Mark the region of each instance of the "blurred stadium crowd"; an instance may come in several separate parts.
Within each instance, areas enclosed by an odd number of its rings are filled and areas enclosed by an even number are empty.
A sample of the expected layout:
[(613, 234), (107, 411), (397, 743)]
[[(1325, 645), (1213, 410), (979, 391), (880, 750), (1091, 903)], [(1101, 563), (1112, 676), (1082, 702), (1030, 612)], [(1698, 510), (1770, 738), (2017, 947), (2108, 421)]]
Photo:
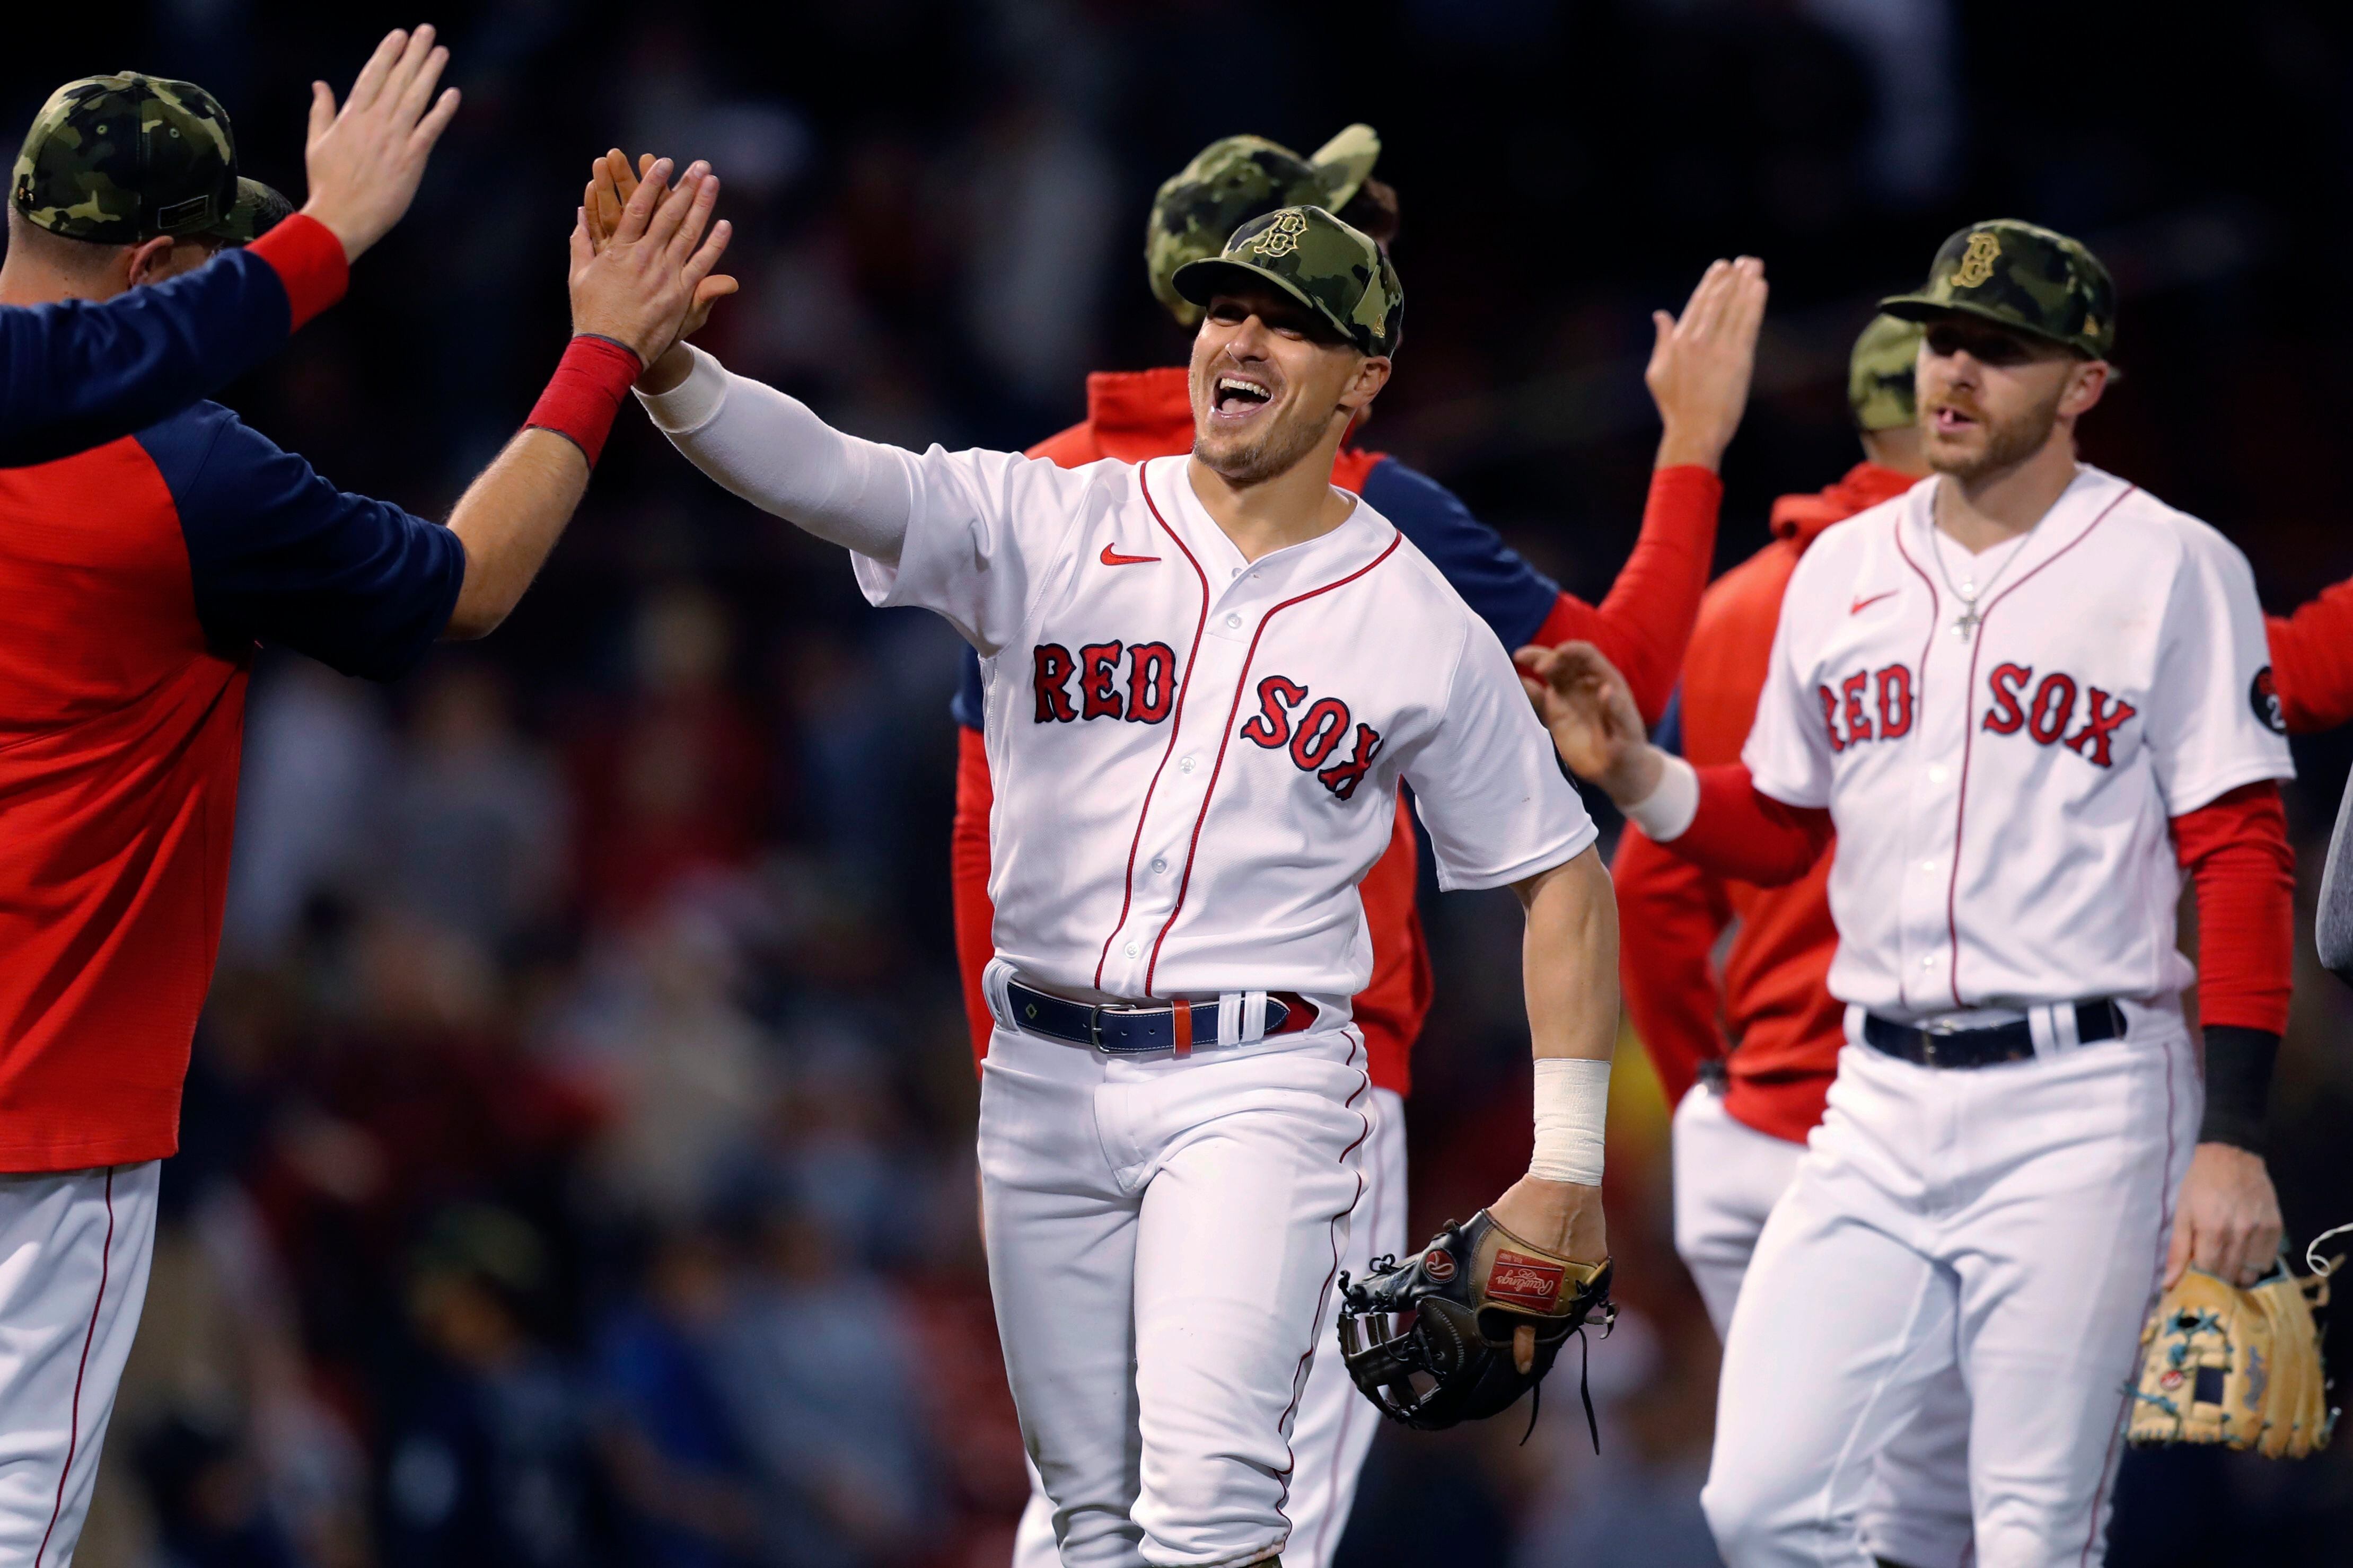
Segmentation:
[[(83, 1564), (1002, 1568), (1026, 1486), (974, 1227), (973, 1089), (945, 914), (954, 636), (928, 616), (865, 612), (837, 554), (724, 498), (628, 413), (584, 510), (541, 585), (503, 631), (388, 693), (280, 658), (256, 682), (222, 968), (199, 1039), (148, 1304), (81, 1558)], [(1654, 431), (1638, 378), (1651, 307), (1675, 304), (1713, 255), (1764, 255), (1776, 289), (1750, 423), (1726, 461), (1725, 563), (1758, 544), (1771, 496), (1825, 484), (1852, 461), (1838, 373), (1872, 296), (1908, 283), (1955, 223), (2008, 210), (2089, 237), (2124, 288), (2123, 387), (2089, 428), (2092, 458), (2216, 522), (2246, 547), (2275, 609), (2353, 570), (2353, 512), (2337, 419), (2353, 26), (2335, 8), (2255, 2), (2181, 37), (2126, 5), (1893, 0), (1379, 0), (1342, 10), (1167, 0), (810, 0), (768, 7), (484, 0), (440, 8), (466, 103), (407, 221), (336, 312), (229, 401), (341, 483), (435, 514), (518, 422), (563, 333), (562, 242), (589, 157), (610, 143), (713, 161), (739, 233), (712, 347), (870, 437), (1022, 447), (1080, 416), (1085, 371), (1174, 362), (1183, 348), (1144, 289), (1137, 248), (1151, 188), (1211, 137), (1249, 129), (1309, 147), (1351, 119), (1374, 122), (1404, 205), (1409, 341), (1370, 437), (1444, 478), (1566, 586), (1598, 597), (1632, 536)], [(1696, 1495), (1709, 1443), (1716, 1347), (1668, 1237), (1664, 1109), (1630, 1039), (1619, 1071), (1609, 1180), (1625, 1321), (1591, 1362), (1606, 1443), (1595, 1459), (1571, 1399), (1552, 1403), (1523, 1448), (1514, 1420), (1442, 1438), (1383, 1435), (1343, 1558), (1709, 1564)], [(58, 79), (127, 67), (200, 80), (231, 109), (250, 172), (298, 191), (304, 83), (349, 74), (392, 15), (254, 0), (159, 0), (91, 17), (52, 7), (11, 22), (0, 109), (18, 127)], [(1519, 1170), (1527, 1137), (1515, 909), (1501, 895), (1428, 901), (1440, 991), (1415, 1073), (1415, 1229), (1470, 1209)], [(2295, 1469), (2189, 1453), (2127, 1468), (2112, 1561), (2131, 1565), (2342, 1561), (2353, 1477), (2344, 1447)], [(2306, 954), (2279, 1092), (2276, 1172), (2294, 1235), (2348, 1218), (2353, 1002)], [(2322, 738), (2290, 797), (2311, 877), (2353, 746)]]

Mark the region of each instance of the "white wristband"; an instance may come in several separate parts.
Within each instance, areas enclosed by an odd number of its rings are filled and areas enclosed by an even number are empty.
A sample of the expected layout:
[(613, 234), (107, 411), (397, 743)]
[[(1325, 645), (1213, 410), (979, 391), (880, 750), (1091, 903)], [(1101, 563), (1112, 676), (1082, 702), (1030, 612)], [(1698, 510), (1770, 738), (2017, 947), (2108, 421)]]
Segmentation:
[(1695, 818), (1699, 805), (1699, 784), (1694, 767), (1682, 757), (1662, 752), (1662, 776), (1652, 792), (1641, 800), (1621, 809), (1623, 816), (1654, 842), (1665, 843), (1682, 836)]
[(1541, 1058), (1534, 1062), (1534, 1149), (1528, 1173), (1547, 1180), (1598, 1186), (1603, 1175), (1604, 1139), (1610, 1061), (1581, 1058)]

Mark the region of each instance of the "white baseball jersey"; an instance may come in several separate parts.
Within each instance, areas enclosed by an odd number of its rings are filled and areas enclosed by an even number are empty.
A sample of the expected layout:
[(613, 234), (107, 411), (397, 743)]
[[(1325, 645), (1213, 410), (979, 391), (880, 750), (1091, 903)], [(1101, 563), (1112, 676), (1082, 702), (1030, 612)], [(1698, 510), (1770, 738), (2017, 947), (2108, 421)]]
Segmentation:
[(1370, 980), (1372, 951), (1356, 886), (1388, 845), (1400, 781), (1411, 782), (1444, 889), (1505, 885), (1568, 860), (1597, 836), (1495, 637), (1395, 527), (1363, 502), (1333, 531), (1248, 563), (1194, 496), (1184, 457), (1069, 468), (1009, 454), (932, 450), (908, 464), (918, 495), (896, 565), (857, 556), (859, 583), (876, 605), (927, 606), (947, 616), (983, 655), (993, 806), (991, 888), (998, 956), (1045, 985), (1130, 998), (1288, 989), (1316, 1000), (1328, 1024)]
[[(1972, 558), (1931, 524), (1936, 479), (1828, 530), (1800, 561), (1788, 589), (1766, 685), (1744, 756), (1759, 792), (1793, 806), (1829, 807), (1841, 837), (1829, 890), (1841, 940), (1829, 986), (1840, 999), (1895, 1016), (2179, 991), (2193, 975), (2174, 944), (2179, 874), (2167, 822), (2248, 783), (2292, 777), (2251, 571), (2241, 553), (2211, 527), (2087, 465), (2030, 535)], [(1963, 633), (1963, 587), (1974, 588), (1978, 625)]]

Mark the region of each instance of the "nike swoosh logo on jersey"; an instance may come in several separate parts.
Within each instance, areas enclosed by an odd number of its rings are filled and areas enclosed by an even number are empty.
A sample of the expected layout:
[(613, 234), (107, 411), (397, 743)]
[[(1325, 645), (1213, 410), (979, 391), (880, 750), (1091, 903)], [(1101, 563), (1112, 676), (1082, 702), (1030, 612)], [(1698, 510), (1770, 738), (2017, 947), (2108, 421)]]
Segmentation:
[(1155, 563), (1163, 559), (1159, 557), (1123, 554), (1118, 552), (1110, 545), (1106, 543), (1099, 558), (1102, 563), (1108, 566), (1117, 566), (1130, 564)]
[(1890, 590), (1869, 597), (1856, 598), (1851, 603), (1850, 615), (1858, 614), (1866, 607), (1888, 597), (1893, 596), (1901, 590)]

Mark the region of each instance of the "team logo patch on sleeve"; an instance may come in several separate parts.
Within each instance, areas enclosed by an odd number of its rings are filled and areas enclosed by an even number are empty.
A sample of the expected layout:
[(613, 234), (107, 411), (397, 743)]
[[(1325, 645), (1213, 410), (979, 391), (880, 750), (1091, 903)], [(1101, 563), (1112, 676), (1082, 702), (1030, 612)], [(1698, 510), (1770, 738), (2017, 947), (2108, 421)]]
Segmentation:
[(2251, 706), (2257, 719), (2274, 733), (2284, 735), (2287, 731), (2282, 703), (2277, 691), (2273, 668), (2267, 665), (2257, 672), (2252, 683), (2249, 695)]
[(1559, 1300), (1566, 1271), (1556, 1264), (1504, 1248), (1497, 1251), (1487, 1283), (1487, 1293), (1492, 1299), (1541, 1311), (1549, 1311)]

